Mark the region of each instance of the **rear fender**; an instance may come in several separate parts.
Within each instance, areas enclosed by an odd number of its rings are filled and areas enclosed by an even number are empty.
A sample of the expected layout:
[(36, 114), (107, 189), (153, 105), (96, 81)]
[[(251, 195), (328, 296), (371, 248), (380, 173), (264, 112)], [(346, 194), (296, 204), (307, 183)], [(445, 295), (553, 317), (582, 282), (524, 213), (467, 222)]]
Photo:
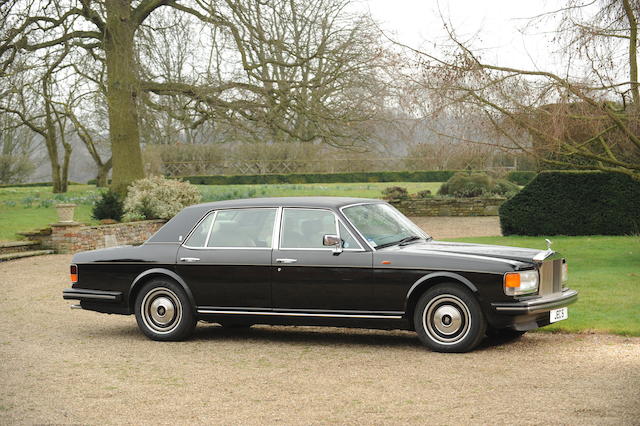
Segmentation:
[(192, 292), (184, 280), (177, 274), (175, 272), (165, 268), (154, 268), (145, 271), (138, 275), (133, 281), (129, 290), (129, 307), (132, 313), (134, 311), (133, 306), (135, 302), (135, 297), (140, 288), (151, 279), (157, 277), (166, 277), (170, 278), (176, 282), (182, 287), (190, 302), (193, 313), (196, 314), (197, 308)]

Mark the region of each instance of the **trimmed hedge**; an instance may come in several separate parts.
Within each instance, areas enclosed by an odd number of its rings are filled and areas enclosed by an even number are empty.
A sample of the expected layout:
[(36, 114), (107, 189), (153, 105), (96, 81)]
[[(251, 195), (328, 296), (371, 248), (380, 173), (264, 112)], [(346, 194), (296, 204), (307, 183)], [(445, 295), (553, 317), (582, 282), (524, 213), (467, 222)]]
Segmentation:
[(510, 181), (520, 186), (524, 186), (531, 182), (536, 176), (538, 172), (532, 171), (513, 171), (508, 174), (506, 178)]
[[(210, 175), (177, 177), (193, 184), (210, 185), (255, 184), (294, 184), (317, 183), (347, 183), (370, 182), (445, 182), (459, 171), (455, 170), (447, 170), (437, 171), (403, 171), (369, 172), (318, 173), (306, 173), (250, 175)], [(521, 186), (525, 185), (535, 177), (538, 172), (528, 171), (514, 171), (507, 174), (507, 179)], [(86, 183), (95, 185), (97, 180), (91, 179)]]
[(506, 235), (625, 235), (640, 233), (640, 182), (622, 174), (591, 171), (554, 171), (541, 173), (516, 195), (501, 206), (499, 211), (502, 233)]
[(194, 184), (217, 185), (242, 184), (293, 184), (316, 183), (345, 183), (368, 182), (443, 182), (449, 179), (456, 171), (387, 171), (385, 172), (360, 172), (326, 173), (286, 174), (242, 175), (187, 176), (180, 178)]

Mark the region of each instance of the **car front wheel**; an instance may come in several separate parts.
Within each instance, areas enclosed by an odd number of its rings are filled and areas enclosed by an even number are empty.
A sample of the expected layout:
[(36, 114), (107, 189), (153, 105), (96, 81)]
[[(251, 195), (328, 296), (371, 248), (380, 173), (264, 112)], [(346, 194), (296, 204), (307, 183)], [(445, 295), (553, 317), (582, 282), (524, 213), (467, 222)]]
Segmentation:
[(468, 352), (475, 348), (485, 335), (487, 324), (477, 299), (468, 289), (458, 284), (450, 283), (444, 283), (431, 288), (421, 296), (417, 303), (414, 313), (414, 327), (422, 343), (431, 349), (438, 352)]
[(189, 301), (183, 289), (173, 281), (161, 279), (154, 279), (144, 285), (136, 297), (135, 308), (136, 319), (139, 327), (144, 334), (153, 340), (168, 341), (173, 341), (186, 339), (194, 331), (196, 320)]

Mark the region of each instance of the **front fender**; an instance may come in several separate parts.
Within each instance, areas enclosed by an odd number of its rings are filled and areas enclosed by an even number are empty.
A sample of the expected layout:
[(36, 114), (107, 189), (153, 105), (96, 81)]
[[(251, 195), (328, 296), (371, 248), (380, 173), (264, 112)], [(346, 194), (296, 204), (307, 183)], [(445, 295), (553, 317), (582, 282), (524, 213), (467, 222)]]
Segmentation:
[(471, 290), (475, 294), (479, 293), (477, 287), (470, 281), (466, 278), (454, 272), (440, 271), (427, 274), (416, 281), (410, 288), (405, 298), (405, 305), (404, 303), (405, 312), (407, 312), (411, 306), (411, 302), (422, 292), (421, 289), (424, 285), (428, 285), (428, 282), (437, 279), (445, 278), (457, 281), (461, 283)]

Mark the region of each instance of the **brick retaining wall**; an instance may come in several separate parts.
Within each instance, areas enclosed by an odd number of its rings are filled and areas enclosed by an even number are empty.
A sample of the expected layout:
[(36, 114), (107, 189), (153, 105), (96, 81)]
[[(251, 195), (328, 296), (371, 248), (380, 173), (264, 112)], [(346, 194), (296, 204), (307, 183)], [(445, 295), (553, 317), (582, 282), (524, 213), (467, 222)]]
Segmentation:
[(63, 224), (59, 223), (51, 225), (51, 228), (46, 228), (41, 231), (23, 234), (31, 240), (39, 241), (42, 248), (52, 249), (59, 253), (72, 253), (120, 245), (139, 244), (145, 241), (167, 221), (161, 220), (131, 222), (96, 226), (88, 226), (78, 223)]
[(413, 199), (391, 200), (390, 203), (407, 216), (497, 216), (500, 205), (507, 199), (499, 198), (417, 198)]

